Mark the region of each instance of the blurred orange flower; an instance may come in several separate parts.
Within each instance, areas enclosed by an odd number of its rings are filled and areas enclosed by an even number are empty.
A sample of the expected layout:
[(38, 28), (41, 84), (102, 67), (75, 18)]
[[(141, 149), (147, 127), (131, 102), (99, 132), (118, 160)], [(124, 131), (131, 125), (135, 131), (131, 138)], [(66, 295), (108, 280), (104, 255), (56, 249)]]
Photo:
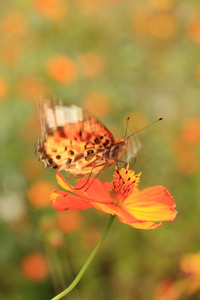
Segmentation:
[(88, 16), (88, 15), (92, 15), (99, 11), (99, 10), (101, 7), (103, 2), (102, 1), (102, 0), (77, 0), (73, 1), (75, 2), (77, 9), (78, 10), (80, 14)]
[(187, 30), (189, 38), (195, 43), (198, 44), (200, 44), (200, 19), (196, 19), (198, 20), (193, 20), (189, 25)]
[(38, 253), (34, 253), (34, 254), (27, 255), (23, 260), (21, 264), (22, 271), (25, 277), (31, 280), (39, 282), (44, 280), (47, 276), (49, 271), (48, 269), (48, 265), (45, 257), (44, 256), (44, 255)]
[(180, 264), (180, 267), (183, 272), (186, 276), (184, 284), (185, 288), (187, 294), (192, 294), (196, 292), (196, 291), (200, 289), (200, 253), (191, 254), (193, 253), (184, 255)]
[(0, 101), (4, 100), (2, 99), (5, 98), (7, 91), (8, 87), (7, 89), (7, 85), (4, 79), (0, 78)]
[(168, 279), (161, 281), (156, 288), (154, 298), (153, 296), (153, 300), (178, 300), (182, 292), (182, 288), (180, 283), (175, 281), (171, 279)]
[(1, 65), (4, 65), (9, 67), (13, 67), (19, 60), (22, 53), (22, 46), (18, 44), (13, 42), (13, 41), (8, 42), (10, 43), (4, 43), (1, 45), (0, 52), (0, 61)]
[(80, 68), (84, 76), (91, 78), (95, 78), (102, 74), (102, 73), (104, 70), (104, 62), (102, 58), (99, 54), (92, 52), (87, 52), (83, 54), (82, 54), (80, 58)]
[(177, 30), (177, 24), (174, 17), (168, 14), (161, 13), (159, 14), (154, 15), (147, 12), (142, 12), (136, 13), (134, 12), (132, 19), (133, 28), (134, 32), (140, 35), (148, 36), (151, 37), (162, 40), (170, 38), (174, 36)]
[(27, 196), (29, 201), (34, 207), (39, 208), (43, 208), (48, 207), (49, 203), (49, 195), (52, 191), (53, 190), (53, 186), (51, 182), (43, 181), (40, 181), (33, 183), (31, 187), (29, 189), (27, 193)]
[(124, 1), (125, 0), (104, 0), (105, 3), (109, 3), (114, 4)]
[(183, 149), (178, 153), (177, 162), (177, 166), (180, 172), (185, 175), (192, 175), (198, 172), (199, 169), (198, 156), (193, 150), (189, 149)]
[(200, 119), (196, 118), (189, 120), (184, 124), (182, 134), (182, 138), (184, 142), (188, 145), (193, 146), (200, 145)]
[(83, 105), (90, 113), (95, 115), (98, 116), (104, 116), (108, 115), (109, 111), (109, 107), (110, 99), (105, 95), (99, 92), (95, 92), (85, 96), (85, 97), (83, 100)]
[(180, 135), (181, 136), (176, 137), (175, 141), (173, 143), (173, 150), (175, 154), (177, 162), (177, 167), (180, 172), (185, 175), (189, 176), (197, 173), (200, 165), (198, 157), (199, 157), (198, 148), (199, 150), (198, 146), (200, 146), (200, 119), (196, 118), (189, 120), (187, 120), (183, 125), (182, 131)]
[(7, 37), (9, 37), (7, 36), (14, 38), (23, 38), (27, 30), (27, 26), (26, 15), (21, 11), (13, 10), (6, 14), (5, 17), (1, 20), (0, 33), (0, 34), (4, 36), (5, 33)]
[(75, 64), (72, 60), (72, 59), (66, 56), (62, 55), (55, 55), (57, 56), (53, 56), (48, 60), (47, 65), (47, 69), (49, 76), (58, 81), (65, 84), (69, 84), (75, 81), (77, 77), (77, 68)]
[(161, 0), (163, 1), (157, 0), (148, 0), (148, 3), (154, 8), (160, 11), (165, 11), (169, 10), (173, 7), (173, 3), (172, 0)]
[(34, 5), (37, 12), (45, 17), (49, 18), (53, 20), (57, 20), (62, 18), (66, 16), (68, 12), (68, 9), (66, 5), (66, 1), (60, 0), (34, 0)]
[(177, 24), (172, 16), (165, 14), (158, 14), (160, 15), (152, 16), (152, 17), (149, 23), (149, 25), (148, 30), (150, 35), (155, 38), (162, 39), (166, 39), (170, 38), (174, 36), (177, 30)]
[(62, 231), (66, 233), (73, 232), (81, 228), (82, 219), (81, 215), (79, 211), (66, 211), (68, 212), (64, 212), (57, 214), (56, 221), (57, 219), (58, 228)]
[(195, 76), (198, 83), (199, 85), (200, 83), (200, 68), (199, 65), (195, 71)]
[(136, 176), (134, 170), (129, 170), (128, 165), (126, 169), (122, 168), (120, 171), (116, 168), (114, 179), (111, 183), (101, 182), (97, 179), (89, 178), (89, 180), (86, 191), (80, 188), (86, 183), (88, 179), (82, 179), (78, 181), (75, 188), (72, 186), (57, 172), (57, 180), (60, 186), (68, 192), (60, 191), (54, 191), (50, 197), (52, 204), (54, 208), (61, 211), (66, 210), (74, 210), (85, 209), (93, 207), (107, 213), (117, 216), (120, 222), (126, 223), (135, 228), (146, 229), (153, 229), (163, 224), (159, 221), (173, 221), (176, 216), (175, 205), (173, 198), (164, 186), (157, 186), (151, 187), (140, 191), (137, 186), (138, 186), (141, 173)]

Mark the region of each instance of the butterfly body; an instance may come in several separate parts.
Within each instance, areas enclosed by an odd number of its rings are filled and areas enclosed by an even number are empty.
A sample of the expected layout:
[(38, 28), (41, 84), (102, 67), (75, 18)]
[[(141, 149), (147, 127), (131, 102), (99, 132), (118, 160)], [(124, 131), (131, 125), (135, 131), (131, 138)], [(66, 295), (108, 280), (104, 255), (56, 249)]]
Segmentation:
[(66, 170), (71, 176), (84, 176), (100, 172), (103, 167), (112, 163), (127, 149), (128, 141), (127, 139), (123, 139), (115, 140), (110, 131), (92, 116), (80, 107), (74, 106), (53, 105), (51, 102), (47, 101), (42, 104), (39, 108), (39, 112), (42, 132), (42, 136), (38, 142), (36, 151), (39, 155), (39, 160), (44, 162), (45, 167), (58, 169), (59, 171)]

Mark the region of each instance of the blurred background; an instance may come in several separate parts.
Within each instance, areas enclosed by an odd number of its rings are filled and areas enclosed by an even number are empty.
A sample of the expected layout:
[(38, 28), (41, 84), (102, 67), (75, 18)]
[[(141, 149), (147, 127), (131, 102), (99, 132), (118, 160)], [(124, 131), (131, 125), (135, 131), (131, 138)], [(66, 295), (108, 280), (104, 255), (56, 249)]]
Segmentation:
[[(138, 134), (142, 147), (137, 156), (136, 172), (142, 171), (140, 189), (159, 184), (167, 186), (177, 205), (178, 216), (173, 223), (165, 222), (159, 229), (143, 231), (115, 221), (99, 253), (76, 288), (64, 299), (131, 300), (155, 300), (200, 299), (200, 228), (199, 224), (200, 204), (200, 68), (200, 2), (196, 0), (142, 0), (37, 0), (27, 1), (11, 0), (0, 3), (0, 200), (0, 298), (5, 300), (50, 299), (69, 285), (82, 266), (100, 237), (110, 216), (91, 209), (83, 211), (59, 212), (52, 209), (49, 198), (51, 191), (58, 188), (54, 169), (45, 169), (35, 153), (35, 147), (40, 131), (34, 115), (34, 104), (40, 98), (49, 97), (80, 105), (86, 108), (107, 126), (116, 138), (123, 137), (127, 116), (131, 116), (129, 130), (133, 132), (163, 116), (163, 121)], [(100, 174), (100, 180), (111, 181), (114, 167)]]

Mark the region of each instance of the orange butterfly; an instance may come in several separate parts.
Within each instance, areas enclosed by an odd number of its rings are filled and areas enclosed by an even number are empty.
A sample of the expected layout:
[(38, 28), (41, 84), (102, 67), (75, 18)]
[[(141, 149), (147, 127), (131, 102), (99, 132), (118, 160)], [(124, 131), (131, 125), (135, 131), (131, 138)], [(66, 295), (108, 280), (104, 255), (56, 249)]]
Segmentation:
[(44, 161), (45, 167), (58, 169), (58, 171), (65, 170), (71, 175), (76, 176), (85, 176), (91, 174), (98, 173), (108, 165), (118, 160), (119, 156), (126, 151), (129, 143), (129, 138), (119, 139), (115, 140), (111, 132), (96, 119), (83, 109), (75, 105), (67, 106), (60, 104), (55, 105), (49, 101), (44, 101), (42, 105), (39, 108), (39, 115), (41, 124), (42, 136), (38, 141), (36, 151), (39, 155), (39, 160)]

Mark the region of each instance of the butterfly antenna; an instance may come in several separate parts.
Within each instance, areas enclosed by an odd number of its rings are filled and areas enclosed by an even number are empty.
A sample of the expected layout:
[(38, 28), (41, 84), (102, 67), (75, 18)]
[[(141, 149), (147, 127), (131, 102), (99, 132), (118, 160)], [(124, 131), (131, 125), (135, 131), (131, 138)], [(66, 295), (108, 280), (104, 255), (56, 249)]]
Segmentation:
[(157, 123), (157, 122), (162, 120), (164, 118), (159, 118), (159, 119), (144, 127), (138, 130), (132, 134), (127, 137), (128, 140), (131, 136), (132, 136), (140, 132), (154, 124)]
[(129, 116), (127, 119), (125, 131), (124, 138), (125, 140), (126, 136), (128, 127), (128, 123), (130, 118)]

